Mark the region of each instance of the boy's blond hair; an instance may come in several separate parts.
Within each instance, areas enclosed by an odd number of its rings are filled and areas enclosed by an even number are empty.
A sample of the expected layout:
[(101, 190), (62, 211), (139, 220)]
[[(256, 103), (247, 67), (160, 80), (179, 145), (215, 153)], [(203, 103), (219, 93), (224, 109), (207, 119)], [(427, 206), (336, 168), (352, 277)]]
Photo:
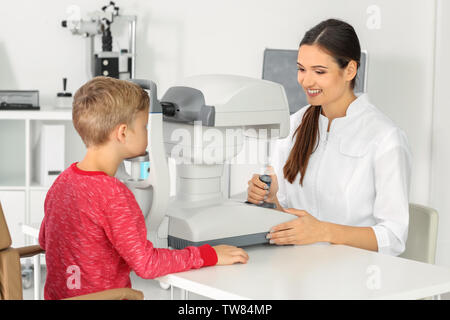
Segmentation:
[(74, 126), (85, 144), (88, 147), (101, 145), (108, 141), (108, 137), (117, 125), (122, 124), (131, 125), (137, 112), (145, 110), (149, 107), (149, 97), (146, 91), (136, 84), (128, 81), (101, 76), (93, 78), (77, 90), (74, 97), (72, 116)]

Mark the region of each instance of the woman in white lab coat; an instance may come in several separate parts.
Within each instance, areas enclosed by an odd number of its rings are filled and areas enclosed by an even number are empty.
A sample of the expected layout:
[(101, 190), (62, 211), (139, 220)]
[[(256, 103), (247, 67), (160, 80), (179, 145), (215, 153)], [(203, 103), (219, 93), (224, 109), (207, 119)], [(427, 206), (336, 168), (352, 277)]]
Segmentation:
[(259, 175), (255, 174), (249, 182), (248, 201), (257, 204), (263, 201), (275, 203), (278, 209), (298, 216), (291, 221), (273, 227), (267, 236), (272, 244), (308, 244), (318, 242), (327, 242), (347, 245), (394, 255), (401, 254), (405, 248), (409, 221), (408, 200), (411, 166), (411, 155), (406, 136), (394, 123), (370, 103), (366, 94), (356, 96), (353, 91), (361, 52), (359, 41), (353, 27), (342, 21), (331, 19), (322, 22), (307, 32), (299, 46), (298, 57), (298, 81), (307, 95), (309, 104), (291, 116), (289, 137), (278, 141), (273, 156), (273, 171), (270, 190), (266, 190), (267, 186), (259, 180)]

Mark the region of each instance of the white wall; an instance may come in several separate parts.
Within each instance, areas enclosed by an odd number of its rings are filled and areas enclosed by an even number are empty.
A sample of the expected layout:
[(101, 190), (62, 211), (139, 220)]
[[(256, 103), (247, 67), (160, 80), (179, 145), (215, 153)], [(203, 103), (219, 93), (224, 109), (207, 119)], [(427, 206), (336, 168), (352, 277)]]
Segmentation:
[[(434, 89), (434, 62), (436, 1), (440, 3), (449, 18), (448, 2), (442, 0), (321, 0), (311, 1), (289, 0), (156, 0), (152, 1), (116, 0), (123, 14), (136, 14), (138, 18), (137, 31), (137, 78), (151, 78), (158, 83), (160, 95), (177, 80), (188, 75), (207, 73), (227, 73), (261, 77), (263, 51), (265, 47), (296, 49), (305, 31), (322, 20), (331, 17), (343, 19), (355, 26), (363, 48), (369, 51), (369, 71), (368, 92), (372, 101), (406, 131), (413, 151), (414, 161), (411, 194), (411, 201), (442, 207), (438, 256), (440, 263), (450, 265), (450, 256), (441, 251), (449, 242), (443, 228), (450, 226), (450, 213), (444, 211), (450, 206), (445, 196), (447, 181), (443, 177), (450, 175), (444, 159), (450, 156), (445, 148), (445, 138), (438, 135), (449, 130), (443, 122), (449, 111), (444, 109), (449, 94), (445, 90), (445, 75), (441, 74)], [(60, 0), (49, 1), (15, 0), (2, 3), (0, 18), (0, 89), (40, 89), (42, 105), (53, 105), (55, 95), (61, 88), (61, 77), (69, 77), (69, 90), (74, 91), (87, 80), (85, 41), (79, 37), (72, 36), (69, 31), (60, 27), (60, 21), (66, 18), (66, 8), (72, 4), (79, 5), (83, 15), (106, 4), (107, 0)], [(232, 193), (245, 190), (251, 170), (244, 166), (233, 170)], [(367, 26), (374, 17), (373, 11), (366, 12), (372, 6), (380, 10), (380, 24), (378, 30)], [(433, 112), (433, 93), (437, 93), (435, 102), (436, 108), (434, 115), (435, 131), (432, 130)], [(441, 55), (438, 64), (448, 69), (448, 64)], [(437, 47), (448, 51), (448, 43)], [(441, 30), (449, 25), (442, 19)], [(444, 42), (445, 31), (441, 31), (440, 40)], [(433, 162), (431, 157), (433, 140)]]
[(450, 149), (449, 145), (450, 129), (448, 121), (450, 117), (450, 89), (449, 85), (450, 63), (450, 1), (444, 0), (438, 0), (437, 15), (435, 83), (435, 91), (433, 114), (432, 164), (430, 198), (431, 205), (437, 209), (439, 213), (438, 248), (437, 263), (440, 264), (450, 265), (450, 236), (448, 231), (450, 227), (450, 198), (448, 194), (449, 190), (450, 172)]

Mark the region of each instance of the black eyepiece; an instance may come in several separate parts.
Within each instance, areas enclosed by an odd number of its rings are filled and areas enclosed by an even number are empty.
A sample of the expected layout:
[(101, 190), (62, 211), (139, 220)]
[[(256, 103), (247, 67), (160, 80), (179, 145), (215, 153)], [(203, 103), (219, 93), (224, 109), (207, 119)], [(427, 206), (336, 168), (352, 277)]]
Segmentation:
[(161, 102), (161, 104), (163, 115), (171, 117), (175, 116), (176, 112), (176, 107), (173, 103), (169, 102)]

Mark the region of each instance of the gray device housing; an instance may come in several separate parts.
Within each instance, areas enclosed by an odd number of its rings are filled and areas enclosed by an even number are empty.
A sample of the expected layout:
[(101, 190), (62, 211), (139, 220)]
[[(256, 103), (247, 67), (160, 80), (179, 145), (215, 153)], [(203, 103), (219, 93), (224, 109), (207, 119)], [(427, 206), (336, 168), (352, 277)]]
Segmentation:
[(268, 244), (269, 240), (266, 238), (267, 232), (263, 232), (261, 233), (251, 234), (232, 237), (213, 239), (205, 241), (192, 241), (168, 235), (168, 246), (177, 249), (183, 249), (189, 246), (196, 246), (196, 247), (208, 244), (212, 246), (221, 245), (225, 244), (234, 246), (243, 247), (254, 245), (264, 244)]
[(176, 86), (168, 89), (168, 90), (161, 99), (161, 103), (164, 109), (164, 104), (172, 104), (175, 108), (175, 114), (172, 116), (168, 116), (164, 113), (164, 121), (180, 122), (193, 124), (197, 121), (201, 121), (203, 126), (215, 126), (215, 110), (214, 106), (209, 106), (205, 104), (205, 99), (203, 94), (200, 90), (193, 88), (181, 86)]

